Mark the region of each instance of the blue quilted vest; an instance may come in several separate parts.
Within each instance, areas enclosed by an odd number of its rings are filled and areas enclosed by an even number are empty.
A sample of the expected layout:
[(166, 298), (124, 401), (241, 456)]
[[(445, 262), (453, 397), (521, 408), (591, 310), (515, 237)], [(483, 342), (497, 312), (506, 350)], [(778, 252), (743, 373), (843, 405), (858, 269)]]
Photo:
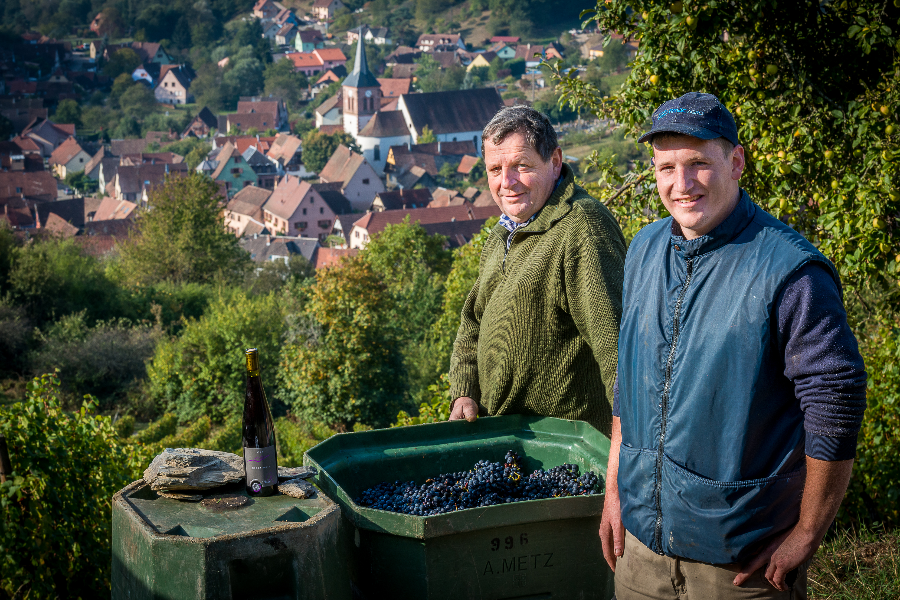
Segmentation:
[(671, 235), (671, 216), (645, 227), (631, 242), (626, 259), (618, 367), (622, 438), (618, 476), (623, 524), (634, 536), (657, 553), (717, 564), (740, 562), (760, 549), (760, 543), (797, 522), (805, 475), (803, 415), (778, 348), (775, 303), (784, 284), (805, 263), (815, 260), (827, 265), (838, 282), (833, 266), (806, 239), (755, 205), (742, 190), (739, 203), (727, 219), (707, 235), (690, 241)]

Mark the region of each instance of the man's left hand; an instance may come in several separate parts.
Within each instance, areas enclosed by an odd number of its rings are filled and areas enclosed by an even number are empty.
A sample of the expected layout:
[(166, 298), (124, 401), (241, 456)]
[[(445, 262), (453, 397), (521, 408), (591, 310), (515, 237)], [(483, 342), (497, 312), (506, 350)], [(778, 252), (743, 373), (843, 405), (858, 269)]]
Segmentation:
[(735, 586), (740, 586), (754, 573), (761, 568), (765, 568), (765, 576), (772, 586), (781, 591), (786, 591), (788, 587), (785, 582), (786, 575), (811, 558), (815, 553), (819, 544), (818, 536), (814, 533), (803, 531), (798, 525), (791, 530), (779, 535), (758, 555), (748, 562), (744, 564), (733, 582)]

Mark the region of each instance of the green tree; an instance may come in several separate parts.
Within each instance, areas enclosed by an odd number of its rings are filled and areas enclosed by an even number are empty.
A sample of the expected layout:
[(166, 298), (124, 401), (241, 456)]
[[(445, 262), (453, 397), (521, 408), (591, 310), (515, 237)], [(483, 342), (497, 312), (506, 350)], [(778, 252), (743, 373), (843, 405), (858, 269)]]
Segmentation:
[(419, 66), (416, 72), (416, 85), (422, 92), (449, 91), (456, 90), (461, 88), (466, 75), (466, 69), (459, 65), (454, 65), (445, 69), (427, 52), (415, 61)]
[(622, 40), (610, 38), (604, 41), (604, 47), (602, 50), (602, 55), (595, 59), (594, 63), (599, 70), (601, 74), (605, 75), (622, 69), (626, 67), (628, 63), (628, 57), (626, 47)]
[(126, 445), (116, 434), (110, 419), (96, 414), (97, 401), (87, 396), (79, 411), (65, 412), (60, 404), (59, 379), (46, 374), (29, 383), (25, 401), (0, 406), (0, 432), (7, 440), (13, 472), (12, 477), (0, 485), (0, 587), (7, 597), (49, 598), (54, 597), (101, 597), (109, 594), (111, 559), (111, 501), (113, 494), (129, 482), (139, 477), (147, 458), (141, 452), (141, 447)]
[(405, 376), (400, 342), (396, 325), (390, 318), (390, 295), (385, 284), (368, 263), (358, 257), (345, 260), (339, 268), (324, 269), (318, 273), (317, 283), (305, 311), (291, 321), (287, 337), (289, 344), (284, 350), (279, 378), (282, 397), (300, 419), (324, 422), (337, 431), (346, 431), (357, 423), (386, 427), (396, 414), (405, 391)]
[(294, 71), (293, 63), (289, 60), (282, 60), (269, 64), (266, 68), (264, 74), (264, 89), (266, 94), (282, 98), (289, 107), (296, 107), (303, 97), (308, 87), (309, 83), (305, 75)]
[(426, 354), (428, 347), (426, 340), (429, 331), (440, 313), (445, 281), (451, 265), (451, 253), (443, 248), (447, 240), (442, 236), (430, 235), (417, 223), (410, 223), (408, 216), (402, 223), (388, 226), (380, 233), (372, 238), (364, 250), (359, 255), (382, 280), (390, 297), (388, 318), (390, 322), (404, 324), (397, 332), (410, 382), (410, 390), (413, 397), (420, 397), (434, 379), (428, 365)]
[(112, 54), (109, 60), (103, 68), (104, 75), (113, 79), (122, 74), (130, 75), (141, 63), (141, 59), (135, 51), (130, 48), (121, 48)]
[(140, 214), (136, 222), (136, 234), (120, 245), (120, 259), (116, 267), (117, 274), (125, 281), (133, 286), (150, 285), (160, 282), (208, 282), (220, 275), (232, 277), (243, 273), (249, 261), (248, 255), (238, 246), (237, 238), (225, 231), (218, 186), (207, 177), (192, 172), (189, 176), (168, 177), (163, 185), (151, 192), (149, 202), (151, 209)]
[(82, 254), (80, 247), (71, 240), (50, 240), (36, 241), (14, 249), (7, 292), (14, 303), (24, 307), (29, 317), (39, 326), (58, 317), (85, 310), (90, 321), (105, 319), (119, 314), (119, 294), (115, 285), (105, 274), (103, 267), (97, 259)]
[(69, 99), (65, 99), (60, 101), (53, 116), (54, 123), (73, 124), (79, 127), (81, 126), (81, 108), (75, 100)]
[(340, 132), (330, 135), (317, 130), (310, 130), (303, 138), (303, 162), (306, 168), (313, 172), (320, 172), (325, 166), (339, 145), (344, 145), (356, 152), (360, 152), (354, 138), (345, 132)]
[(435, 143), (437, 139), (431, 129), (428, 125), (423, 125), (422, 132), (417, 139), (417, 144), (422, 144)]
[(4, 116), (0, 115), (0, 140), (5, 141), (13, 136), (17, 133), (11, 121)]
[(82, 171), (68, 173), (65, 178), (65, 183), (83, 195), (97, 188), (97, 182), (89, 177)]
[(185, 157), (185, 161), (191, 171), (194, 171), (199, 164), (204, 160), (205, 160), (211, 150), (211, 144), (207, 143), (203, 143), (192, 148)]
[(263, 70), (263, 62), (257, 58), (253, 46), (245, 46), (232, 59), (224, 75), (224, 80), (237, 96), (255, 96), (261, 91), (264, 85)]
[(460, 323), (460, 317), (465, 300), (477, 279), (480, 256), (484, 243), (497, 219), (491, 219), (486, 224), (482, 231), (475, 235), (469, 243), (455, 250), (451, 269), (445, 281), (439, 316), (431, 326), (427, 339), (428, 345), (427, 350), (422, 353), (428, 362), (422, 369), (429, 382), (437, 382), (440, 375), (448, 373), (453, 345)]
[(206, 414), (217, 424), (240, 414), (243, 407), (244, 377), (241, 365), (244, 349), (258, 347), (266, 378), (266, 389), (272, 402), (278, 397), (275, 381), (276, 368), (280, 359), (280, 346), (285, 310), (296, 302), (287, 295), (268, 294), (253, 297), (240, 290), (224, 291), (211, 303), (202, 317), (189, 320), (178, 337), (159, 344), (148, 367), (148, 390), (152, 399), (160, 407), (177, 415), (179, 422), (186, 423)]

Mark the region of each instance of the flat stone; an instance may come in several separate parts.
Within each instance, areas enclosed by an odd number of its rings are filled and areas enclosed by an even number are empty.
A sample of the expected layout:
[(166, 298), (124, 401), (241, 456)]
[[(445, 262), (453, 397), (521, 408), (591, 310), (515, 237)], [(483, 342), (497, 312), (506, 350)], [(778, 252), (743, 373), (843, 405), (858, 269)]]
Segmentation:
[(215, 512), (219, 512), (237, 509), (249, 504), (250, 498), (241, 493), (234, 492), (232, 493), (219, 494), (205, 497), (200, 505)]
[(244, 465), (243, 458), (231, 453), (194, 448), (168, 448), (156, 456), (148, 468), (144, 471), (143, 478), (154, 491), (176, 492), (181, 491), (202, 491), (218, 487), (228, 483), (241, 481), (244, 477)]
[(195, 502), (200, 501), (204, 498), (202, 494), (185, 494), (160, 491), (156, 493), (162, 497), (175, 500)]
[(315, 498), (317, 494), (316, 488), (302, 478), (297, 478), (278, 484), (278, 491), (283, 494), (292, 497), (300, 499)]
[(278, 466), (278, 478), (281, 480), (300, 478), (305, 479), (316, 475), (318, 471), (315, 467), (288, 467)]

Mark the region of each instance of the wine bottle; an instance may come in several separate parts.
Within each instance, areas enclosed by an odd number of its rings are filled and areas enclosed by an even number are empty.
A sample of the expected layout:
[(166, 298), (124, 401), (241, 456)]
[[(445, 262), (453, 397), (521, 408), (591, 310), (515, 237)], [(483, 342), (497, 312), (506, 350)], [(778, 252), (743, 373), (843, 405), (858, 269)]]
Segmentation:
[(242, 431), (242, 440), (246, 479), (246, 490), (249, 496), (270, 496), (277, 490), (277, 456), (274, 424), (261, 381), (257, 348), (250, 348), (245, 351), (247, 375)]

